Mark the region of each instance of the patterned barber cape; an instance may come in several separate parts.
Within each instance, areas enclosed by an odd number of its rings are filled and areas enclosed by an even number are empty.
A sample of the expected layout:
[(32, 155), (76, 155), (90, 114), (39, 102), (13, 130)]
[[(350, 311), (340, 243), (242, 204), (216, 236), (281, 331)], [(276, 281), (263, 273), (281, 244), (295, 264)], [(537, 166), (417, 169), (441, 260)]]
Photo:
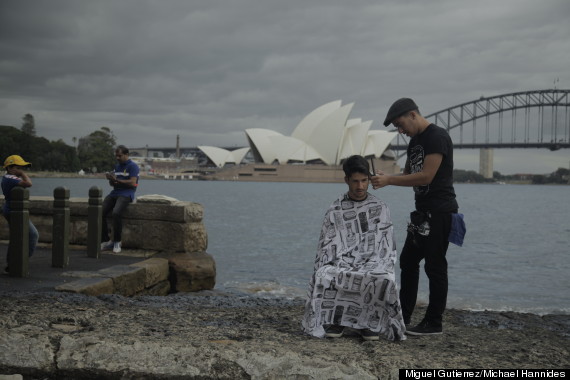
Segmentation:
[(362, 201), (354, 201), (344, 195), (332, 203), (326, 213), (320, 235), (314, 269), (314, 273), (310, 281), (308, 295), (302, 325), (305, 332), (316, 337), (324, 337), (325, 333), (323, 325), (335, 324), (358, 329), (369, 329), (382, 335), (391, 340), (405, 340), (405, 325), (402, 317), (394, 271), (397, 256), (390, 213), (387, 204), (370, 194)]

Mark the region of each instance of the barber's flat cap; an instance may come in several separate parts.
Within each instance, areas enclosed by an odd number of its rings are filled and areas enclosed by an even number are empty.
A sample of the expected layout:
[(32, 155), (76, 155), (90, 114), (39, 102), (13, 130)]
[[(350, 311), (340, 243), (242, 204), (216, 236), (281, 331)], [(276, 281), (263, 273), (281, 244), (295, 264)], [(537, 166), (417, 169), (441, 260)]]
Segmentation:
[(406, 113), (410, 111), (418, 109), (418, 107), (412, 99), (408, 98), (401, 98), (394, 102), (389, 109), (386, 117), (383, 124), (387, 126), (393, 122), (393, 120)]

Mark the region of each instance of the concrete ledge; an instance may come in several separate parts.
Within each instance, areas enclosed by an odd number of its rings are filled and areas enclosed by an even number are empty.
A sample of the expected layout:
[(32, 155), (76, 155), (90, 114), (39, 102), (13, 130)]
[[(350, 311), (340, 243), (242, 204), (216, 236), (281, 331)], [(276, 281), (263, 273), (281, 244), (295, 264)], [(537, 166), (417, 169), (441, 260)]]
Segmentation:
[(87, 277), (89, 278), (84, 278), (61, 285), (54, 288), (58, 291), (83, 294), (93, 296), (98, 296), (104, 294), (114, 294), (114, 288), (113, 281), (111, 278), (91, 277)]
[(167, 259), (161, 258), (152, 258), (141, 262), (130, 265), (118, 265), (93, 272), (84, 272), (80, 273), (82, 278), (56, 287), (55, 290), (64, 292), (79, 293), (87, 295), (96, 296), (103, 294), (119, 294), (125, 296), (133, 296), (137, 294), (162, 295), (168, 294), (170, 290), (170, 284), (167, 280), (169, 275), (169, 264)]
[(159, 283), (168, 279), (169, 269), (168, 259), (158, 258), (150, 258), (150, 259), (137, 263), (130, 265), (136, 267), (145, 268), (145, 288), (149, 288)]
[(171, 287), (170, 282), (167, 280), (158, 283), (150, 287), (144, 289), (140, 292), (135, 295), (139, 296), (139, 295), (143, 296), (147, 295), (148, 296), (164, 296), (170, 293)]
[[(197, 203), (174, 200), (156, 195), (146, 200), (143, 195), (138, 202), (129, 205), (124, 214), (122, 244), (123, 248), (153, 250), (175, 252), (192, 252), (207, 251), (207, 233), (203, 223), (203, 206)], [(52, 243), (53, 213), (53, 198), (44, 196), (30, 197), (29, 208), (30, 218), (39, 231), (39, 242)], [(69, 244), (86, 245), (88, 228), (87, 224), (88, 204), (88, 198), (69, 198), (70, 217)], [(4, 218), (0, 218), (0, 239), (5, 240), (9, 238), (7, 223)], [(0, 199), (0, 206), (4, 203), (4, 199)]]
[(113, 279), (114, 293), (126, 296), (132, 296), (141, 291), (145, 288), (146, 271), (144, 267), (135, 267), (128, 265), (117, 265), (98, 271), (103, 275)]

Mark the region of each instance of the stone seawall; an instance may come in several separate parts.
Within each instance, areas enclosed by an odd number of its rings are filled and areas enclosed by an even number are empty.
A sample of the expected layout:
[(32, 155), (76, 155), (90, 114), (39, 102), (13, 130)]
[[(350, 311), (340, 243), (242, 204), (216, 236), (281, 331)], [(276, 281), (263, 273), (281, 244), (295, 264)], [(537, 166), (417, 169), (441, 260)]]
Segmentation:
[[(156, 195), (138, 197), (137, 203), (130, 204), (124, 215), (123, 222), (123, 237), (122, 244), (124, 248), (176, 252), (202, 252), (207, 250), (207, 235), (203, 220), (203, 206), (197, 203), (180, 201), (173, 198)], [(39, 231), (40, 242), (51, 243), (52, 239), (53, 197), (30, 197), (30, 218)], [(87, 241), (87, 224), (88, 198), (71, 198), (69, 203), (71, 219), (70, 230), (70, 244), (85, 245)], [(10, 237), (5, 219), (0, 217), (0, 240), (6, 240)], [(0, 205), (3, 205), (3, 198)], [(112, 225), (109, 218), (109, 225)]]
[[(133, 251), (146, 251), (145, 258), (154, 256), (157, 260), (148, 260), (138, 265), (120, 265), (96, 271), (82, 273), (81, 278), (55, 288), (60, 291), (79, 293), (95, 296), (103, 294), (120, 294), (126, 296), (141, 294), (165, 295), (171, 292), (188, 292), (213, 289), (215, 285), (216, 269), (215, 262), (212, 256), (206, 252), (208, 241), (207, 234), (203, 221), (203, 206), (197, 203), (181, 201), (161, 195), (146, 195), (138, 198), (137, 202), (129, 205), (124, 215), (123, 222), (122, 254), (127, 255)], [(31, 197), (29, 204), (30, 218), (39, 231), (39, 242), (48, 245), (52, 243), (53, 212), (53, 197)], [(70, 225), (69, 244), (81, 247), (87, 243), (88, 222), (88, 198), (71, 198), (69, 203), (70, 213)], [(0, 217), (0, 240), (9, 240), (9, 230), (5, 219)], [(0, 208), (4, 201), (0, 200)], [(113, 225), (109, 219), (109, 226)]]

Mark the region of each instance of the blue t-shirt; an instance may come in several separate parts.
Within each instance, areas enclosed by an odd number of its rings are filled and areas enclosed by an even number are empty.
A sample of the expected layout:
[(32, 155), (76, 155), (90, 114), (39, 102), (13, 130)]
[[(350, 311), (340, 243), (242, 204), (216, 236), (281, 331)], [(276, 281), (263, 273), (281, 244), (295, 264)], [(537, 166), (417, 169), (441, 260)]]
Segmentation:
[(114, 188), (109, 195), (114, 196), (125, 196), (130, 197), (131, 201), (134, 200), (135, 194), (136, 189), (138, 185), (139, 175), (139, 169), (138, 165), (129, 159), (124, 163), (118, 163), (114, 169), (114, 173), (117, 179), (123, 180), (127, 180), (133, 177), (137, 178), (135, 187), (128, 187), (114, 186)]
[(5, 174), (2, 178), (1, 186), (3, 194), (4, 194), (5, 202), (3, 206), (3, 211), (4, 215), (9, 215), (10, 211), (11, 194), (11, 190), (23, 180), (19, 177), (11, 174)]

